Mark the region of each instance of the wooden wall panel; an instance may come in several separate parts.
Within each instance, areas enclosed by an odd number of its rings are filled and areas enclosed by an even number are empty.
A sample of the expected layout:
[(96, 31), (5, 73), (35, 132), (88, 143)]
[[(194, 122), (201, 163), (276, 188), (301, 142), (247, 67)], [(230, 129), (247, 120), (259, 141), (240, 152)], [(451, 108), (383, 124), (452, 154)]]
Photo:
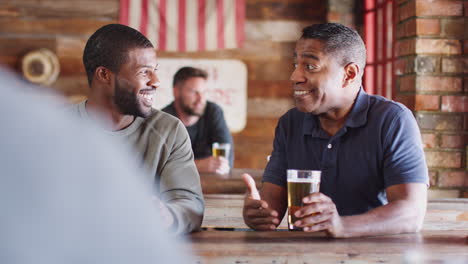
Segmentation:
[(47, 18), (58, 17), (63, 18), (78, 17), (82, 18), (99, 17), (109, 17), (114, 19), (118, 19), (119, 2), (114, 0), (3, 0), (0, 4), (0, 14), (5, 17), (5, 16), (26, 18), (31, 17), (42, 17)]
[(88, 36), (95, 32), (99, 28), (107, 24), (116, 22), (115, 20), (109, 19), (101, 20), (103, 19), (75, 18), (59, 18), (39, 19), (35, 18), (24, 20), (17, 18), (0, 18), (0, 34), (46, 35), (58, 36), (63, 34), (78, 35), (84, 35)]
[[(292, 85), (291, 81), (287, 80), (256, 80), (250, 79), (248, 82), (248, 97), (251, 98), (257, 97), (268, 98), (282, 98), (286, 97), (287, 98), (292, 96)], [(285, 66), (285, 70), (287, 70)]]
[(247, 19), (256, 20), (276, 20), (280, 19), (291, 20), (312, 20), (310, 19), (322, 20), (326, 20), (326, 5), (320, 5), (319, 1), (304, 0), (302, 1), (291, 1), (269, 0), (261, 0), (259, 1), (247, 1), (246, 13)]
[[(292, 107), (290, 75), (292, 71), (291, 63), (296, 40), (300, 35), (302, 28), (307, 25), (326, 21), (327, 1), (291, 0), (287, 1), (277, 0), (247, 0), (246, 13), (246, 40), (242, 49), (190, 53), (158, 52), (158, 57), (167, 58), (237, 59), (244, 62), (248, 69), (248, 110), (247, 125), (244, 130), (234, 135), (236, 154), (235, 166), (246, 168), (265, 168), (266, 158), (271, 152), (275, 126), (280, 115)], [(0, 63), (16, 69), (21, 56), (28, 51), (39, 48), (48, 48), (56, 53), (62, 66), (59, 78), (51, 87), (68, 97), (70, 101), (77, 102), (86, 97), (89, 91), (82, 61), (82, 53), (87, 39), (97, 29), (105, 24), (118, 22), (119, 0), (0, 0)]]

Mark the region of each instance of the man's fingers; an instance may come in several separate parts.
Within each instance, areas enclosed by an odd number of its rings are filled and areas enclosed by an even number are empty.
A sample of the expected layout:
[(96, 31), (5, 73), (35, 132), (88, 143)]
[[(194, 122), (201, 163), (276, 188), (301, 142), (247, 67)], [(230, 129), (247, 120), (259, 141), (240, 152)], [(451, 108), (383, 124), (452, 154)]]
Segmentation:
[(266, 217), (262, 218), (254, 218), (250, 219), (250, 223), (257, 226), (258, 225), (272, 225), (270, 224), (278, 225), (279, 223), (279, 219), (272, 217)]
[(258, 218), (273, 217), (277, 217), (278, 215), (279, 214), (275, 211), (270, 209), (263, 209), (254, 208), (256, 209), (251, 208), (247, 209), (246, 208), (244, 215), (250, 218)]
[(248, 191), (249, 192), (252, 199), (259, 200), (261, 199), (254, 180), (249, 174), (245, 173), (243, 173), (242, 176), (242, 178), (245, 184), (247, 185)]
[(268, 208), (268, 203), (265, 201), (261, 200), (257, 200), (250, 197), (246, 197), (245, 201), (244, 202), (244, 207), (247, 208), (251, 208), (255, 209), (264, 208), (264, 209)]
[(257, 225), (255, 226), (255, 230), (264, 231), (275, 230), (276, 228), (277, 227), (273, 224), (265, 224), (263, 225)]

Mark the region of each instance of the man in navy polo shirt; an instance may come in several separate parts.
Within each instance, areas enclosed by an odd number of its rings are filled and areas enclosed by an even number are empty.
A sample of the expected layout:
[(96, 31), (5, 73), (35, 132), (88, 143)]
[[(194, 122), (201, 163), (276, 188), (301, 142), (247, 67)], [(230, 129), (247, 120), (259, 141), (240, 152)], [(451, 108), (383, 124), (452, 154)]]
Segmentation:
[(287, 192), (286, 169), (322, 170), (320, 193), (311, 194), (303, 199), (305, 205), (295, 215), (301, 219), (293, 223), (307, 232), (326, 231), (331, 237), (352, 237), (410, 232), (418, 232), (422, 226), (427, 202), (428, 174), (418, 126), (410, 110), (401, 104), (376, 96), (366, 94), (361, 85), (365, 65), (366, 53), (364, 43), (356, 31), (339, 24), (327, 23), (306, 27), (296, 46), (294, 56), (294, 70), (291, 76), (296, 106), (281, 117), (276, 129), (272, 155), (264, 172), (262, 189), (259, 194), (247, 173), (244, 177), (250, 191), (245, 200), (243, 213), (245, 224), (256, 230), (273, 230), (278, 226), (287, 208)]

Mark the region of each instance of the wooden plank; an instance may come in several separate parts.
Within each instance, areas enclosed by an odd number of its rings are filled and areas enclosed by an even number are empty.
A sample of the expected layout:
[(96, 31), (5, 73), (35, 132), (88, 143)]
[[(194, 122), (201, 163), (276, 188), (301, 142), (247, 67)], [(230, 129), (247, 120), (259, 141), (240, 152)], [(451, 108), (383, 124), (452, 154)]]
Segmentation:
[(195, 261), (199, 263), (295, 263), (424, 263), (467, 263), (468, 255), (466, 239), (468, 231), (425, 231), (418, 233), (343, 239), (331, 239), (322, 232), (318, 233), (292, 232), (277, 232), (273, 231), (261, 232), (237, 231), (219, 231), (212, 230), (194, 233), (190, 235), (190, 240), (185, 242), (193, 251), (196, 256)]
[[(4, 67), (6, 67), (14, 71), (15, 72), (19, 72), (20, 70), (19, 61), (19, 57), (9, 56), (1, 56), (0, 54), (0, 65)], [(1, 47), (0, 45), (0, 49), (1, 51)]]
[(247, 19), (257, 20), (276, 19), (303, 20), (309, 20), (313, 18), (320, 21), (326, 22), (327, 6), (327, 1), (279, 1), (275, 0), (265, 1), (266, 0), (258, 1), (253, 1), (251, 0), (246, 2), (246, 13)]
[(28, 34), (32, 36), (37, 35), (43, 36), (46, 35), (83, 35), (88, 36), (95, 32), (99, 28), (110, 23), (116, 23), (116, 20), (108, 18), (95, 19), (83, 18), (64, 18), (57, 18), (39, 19), (35, 18), (27, 19), (5, 18), (0, 18), (0, 33), (7, 34)]
[(248, 80), (248, 97), (251, 98), (257, 97), (266, 98), (292, 98), (292, 82), (288, 80)]
[(62, 36), (62, 35), (56, 37), (57, 47), (56, 46), (57, 51), (57, 55), (60, 57), (64, 56), (65, 57), (73, 57), (82, 58), (83, 53), (86, 43), (87, 42), (89, 37), (88, 36), (82, 37), (84, 36)]
[(303, 28), (310, 25), (318, 23), (320, 21), (301, 21), (271, 20), (263, 20), (259, 21), (247, 21), (245, 27), (246, 39), (253, 40), (258, 40), (276, 42), (296, 42), (300, 37), (302, 33)]
[(289, 110), (295, 106), (294, 102), (292, 98), (282, 98), (280, 99), (276, 98), (272, 99), (268, 98), (248, 98), (248, 117), (269, 118), (278, 118), (285, 114)]
[(251, 138), (255, 140), (272, 140), (274, 137), (274, 133), (279, 117), (271, 118), (262, 118), (248, 117), (246, 127), (242, 131), (238, 133), (234, 133), (233, 135), (235, 139), (246, 138)]
[(15, 56), (20, 57), (30, 51), (41, 48), (45, 48), (49, 49), (54, 52), (56, 51), (56, 39), (52, 37), (32, 36), (0, 36), (0, 56), (6, 56), (11, 57)]
[(244, 62), (246, 63), (248, 72), (249, 73), (248, 78), (250, 80), (268, 80), (272, 81), (283, 80), (289, 80), (292, 72), (291, 67), (293, 61), (293, 57), (286, 57), (279, 60), (245, 60)]
[[(242, 48), (236, 49), (228, 49), (213, 51), (182, 52), (157, 51), (158, 56), (162, 58), (184, 58), (201, 59), (199, 58), (208, 59), (228, 59), (251, 60), (279, 60), (284, 57), (292, 57), (294, 50), (295, 42), (273, 42), (270, 40), (246, 40)], [(153, 43), (156, 47), (158, 43)]]
[(0, 14), (5, 10), (9, 11), (7, 15), (11, 16), (30, 17), (41, 17), (45, 18), (58, 17), (66, 18), (71, 17), (108, 17), (113, 19), (117, 19), (119, 10), (119, 0), (101, 0), (97, 1), (93, 0), (68, 0), (64, 1), (50, 0), (2, 0), (0, 7)]
[(248, 169), (233, 168), (229, 174), (225, 175), (220, 175), (212, 173), (200, 173), (200, 176), (202, 188), (204, 194), (236, 194), (245, 193), (246, 187), (241, 177), (242, 173), (247, 173), (251, 175), (256, 181), (257, 187), (261, 186), (261, 182), (263, 170)]
[(59, 57), (60, 69), (60, 76), (65, 77), (74, 77), (79, 76), (81, 77), (86, 75), (85, 69), (81, 58), (77, 57)]
[(59, 77), (56, 82), (51, 85), (51, 89), (52, 88), (68, 97), (73, 97), (74, 97), (69, 99), (72, 100), (75, 98), (83, 98), (84, 96), (88, 96), (89, 92), (89, 88), (88, 84), (87, 79), (83, 74), (79, 76), (74, 76), (70, 77), (60, 76)]
[(267, 163), (267, 156), (271, 154), (272, 148), (272, 144), (273, 140), (265, 139), (267, 140), (261, 140), (253, 138), (245, 137), (234, 137), (235, 147), (235, 158), (234, 167), (245, 167), (257, 169), (264, 169)]

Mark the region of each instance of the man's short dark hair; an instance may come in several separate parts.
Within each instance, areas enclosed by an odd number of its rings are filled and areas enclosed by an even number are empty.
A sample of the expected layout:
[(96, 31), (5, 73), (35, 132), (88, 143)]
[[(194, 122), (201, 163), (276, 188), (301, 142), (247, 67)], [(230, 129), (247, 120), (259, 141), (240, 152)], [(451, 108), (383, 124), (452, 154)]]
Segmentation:
[(324, 52), (328, 54), (333, 54), (342, 59), (340, 62), (343, 66), (352, 62), (356, 63), (360, 67), (362, 75), (366, 60), (366, 49), (363, 41), (359, 34), (354, 30), (341, 24), (333, 23), (326, 23), (324, 24), (317, 24), (309, 26), (303, 29), (301, 39), (316, 39), (323, 42), (325, 48)]
[(109, 24), (97, 30), (88, 40), (85, 47), (83, 57), (83, 61), (86, 71), (89, 85), (91, 85), (96, 68), (100, 66), (106, 67), (114, 73), (118, 73), (122, 64), (126, 63), (128, 58), (127, 54), (129, 50), (136, 48), (154, 48), (151, 42), (140, 32), (130, 27), (119, 24)]
[(198, 68), (190, 67), (184, 67), (180, 69), (179, 69), (174, 76), (173, 82), (173, 86), (174, 88), (177, 84), (185, 82), (188, 79), (194, 77), (200, 77), (206, 80), (208, 76), (207, 72), (204, 70)]

